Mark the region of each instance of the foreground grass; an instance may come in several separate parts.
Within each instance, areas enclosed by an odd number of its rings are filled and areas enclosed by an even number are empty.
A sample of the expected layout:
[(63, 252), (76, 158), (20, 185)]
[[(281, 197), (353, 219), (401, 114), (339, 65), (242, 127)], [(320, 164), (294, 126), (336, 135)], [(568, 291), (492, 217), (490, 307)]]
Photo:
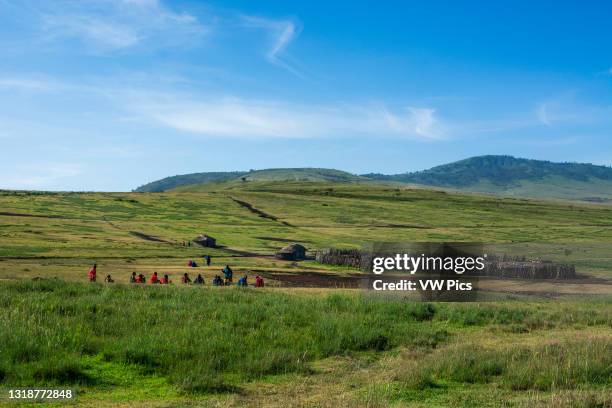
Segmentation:
[[(400, 298), (369, 297), (353, 292), (337, 292), (295, 295), (272, 290), (225, 288), (198, 288), (111, 286), (67, 283), (52, 281), (2, 283), (0, 301), (4, 313), (0, 316), (0, 378), (4, 386), (76, 386), (82, 398), (127, 401), (197, 398), (241, 405), (255, 397), (265, 384), (274, 384), (275, 394), (311, 378), (324, 380), (322, 398), (329, 399), (334, 389), (331, 378), (351, 378), (348, 373), (321, 370), (319, 362), (340, 358), (352, 360), (372, 375), (352, 391), (350, 403), (380, 405), (412, 403), (428, 399), (444, 404), (438, 399), (461, 394), (461, 390), (472, 389), (487, 395), (486, 387), (494, 386), (499, 392), (546, 392), (591, 390), (601, 396), (610, 390), (612, 374), (612, 311), (608, 301), (453, 304), (414, 303)], [(537, 333), (561, 333), (552, 338), (539, 338)], [(346, 391), (356, 380), (336, 385)], [(579, 334), (562, 338), (568, 330)]]
[(105, 361), (136, 365), (145, 371), (166, 377), (183, 391), (198, 393), (236, 391), (241, 382), (268, 375), (292, 372), (305, 372), (309, 361), (329, 356), (363, 350), (384, 350), (399, 344), (414, 344), (434, 346), (448, 336), (447, 331), (433, 324), (419, 325), (418, 322), (431, 320), (435, 312), (431, 305), (414, 303), (380, 301), (334, 295), (321, 299), (230, 288), (211, 288), (199, 290), (184, 288), (81, 285), (50, 281), (29, 283), (24, 282), (6, 285), (0, 298), (3, 309), (9, 311), (0, 320), (0, 342), (4, 345), (1, 360), (1, 376), (6, 383), (29, 385), (38, 384), (95, 384), (101, 380), (89, 374), (82, 356), (101, 356)]

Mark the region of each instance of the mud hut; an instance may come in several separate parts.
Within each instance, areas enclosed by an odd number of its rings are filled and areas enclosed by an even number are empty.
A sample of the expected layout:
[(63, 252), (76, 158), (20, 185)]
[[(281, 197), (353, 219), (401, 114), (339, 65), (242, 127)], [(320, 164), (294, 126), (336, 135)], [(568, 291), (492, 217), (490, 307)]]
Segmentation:
[(276, 258), (284, 260), (290, 260), (294, 261), (299, 260), (304, 260), (306, 256), (306, 248), (298, 243), (293, 243), (283, 248), (276, 253)]
[(202, 234), (193, 240), (194, 243), (204, 247), (208, 247), (212, 248), (216, 247), (216, 239), (212, 237), (205, 234)]

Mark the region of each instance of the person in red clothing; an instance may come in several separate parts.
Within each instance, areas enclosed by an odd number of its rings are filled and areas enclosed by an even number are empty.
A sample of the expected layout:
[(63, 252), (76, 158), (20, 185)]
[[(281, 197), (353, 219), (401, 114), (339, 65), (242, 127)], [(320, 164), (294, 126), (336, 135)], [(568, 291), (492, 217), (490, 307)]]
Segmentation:
[(184, 273), (183, 278), (182, 276), (181, 281), (183, 284), (187, 284), (191, 283), (191, 280), (188, 274), (189, 273)]
[(169, 277), (166, 273), (160, 280), (160, 284), (169, 284)]
[(264, 285), (264, 281), (262, 277), (258, 275), (257, 275), (255, 279), (255, 287), (263, 287)]
[(94, 282), (96, 281), (97, 271), (97, 265), (94, 263), (88, 274), (89, 280), (90, 282)]
[(149, 281), (151, 284), (155, 284), (159, 283), (157, 272), (154, 272)]
[(135, 283), (144, 284), (145, 282), (145, 276), (142, 274), (138, 274), (136, 278)]

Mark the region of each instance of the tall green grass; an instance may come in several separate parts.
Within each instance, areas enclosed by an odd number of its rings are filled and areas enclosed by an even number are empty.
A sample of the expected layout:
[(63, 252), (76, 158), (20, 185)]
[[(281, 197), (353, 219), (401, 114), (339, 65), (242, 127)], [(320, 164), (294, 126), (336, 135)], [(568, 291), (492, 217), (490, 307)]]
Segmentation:
[(90, 374), (87, 356), (100, 356), (106, 361), (137, 366), (145, 373), (167, 377), (186, 392), (208, 392), (233, 391), (242, 382), (269, 375), (293, 372), (306, 372), (310, 361), (328, 356), (368, 350), (383, 350), (406, 344), (434, 347), (449, 336), (440, 325), (429, 322), (436, 311), (431, 305), (418, 303), (379, 301), (356, 296), (292, 296), (287, 294), (236, 288), (195, 288), (114, 286), (70, 284), (59, 281), (4, 283), (0, 295), (0, 304), (5, 312), (0, 318), (0, 373), (5, 384), (22, 386), (36, 384), (96, 384), (101, 380)]
[[(530, 330), (555, 327), (609, 326), (612, 321), (609, 307), (600, 303), (579, 302), (566, 305), (550, 302), (533, 303), (441, 304), (411, 302), (398, 298), (383, 299), (354, 293), (292, 294), (271, 290), (229, 288), (79, 284), (53, 280), (1, 283), (0, 289), (0, 383), (12, 386), (77, 384), (102, 386), (109, 385), (104, 377), (97, 374), (96, 361), (129, 367), (147, 375), (163, 377), (185, 393), (234, 392), (245, 382), (271, 375), (289, 373), (310, 373), (312, 361), (330, 356), (391, 349), (400, 345), (422, 350), (427, 357), (419, 370), (420, 386), (435, 384), (440, 380), (487, 382), (499, 378), (516, 389), (556, 387), (566, 378), (581, 384), (601, 384), (610, 374), (610, 343), (599, 343), (566, 349), (563, 344), (543, 349), (503, 350), (480, 348), (457, 348), (443, 354), (437, 348), (455, 334), (456, 339), (474, 326), (509, 327), (524, 325)], [(608, 358), (595, 365), (595, 360), (606, 354)], [(566, 371), (554, 371), (555, 367), (568, 367)], [(536, 358), (542, 360), (537, 365), (531, 361)]]
[(501, 348), (485, 347), (473, 344), (457, 345), (432, 354), (414, 370), (404, 373), (406, 387), (421, 389), (439, 387), (450, 382), (469, 384), (480, 384), (497, 383), (512, 390), (529, 390), (546, 391), (564, 389), (574, 389), (584, 386), (612, 386), (612, 338), (599, 337), (587, 338), (563, 342), (557, 341), (547, 344), (525, 345), (515, 345), (509, 344)]

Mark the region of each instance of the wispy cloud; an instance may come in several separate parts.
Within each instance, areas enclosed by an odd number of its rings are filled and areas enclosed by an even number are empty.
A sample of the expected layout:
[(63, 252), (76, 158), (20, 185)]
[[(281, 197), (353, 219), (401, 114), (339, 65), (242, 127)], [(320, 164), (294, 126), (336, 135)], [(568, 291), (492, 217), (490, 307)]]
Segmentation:
[(408, 109), (414, 121), (414, 129), (415, 133), (421, 136), (429, 138), (434, 137), (439, 133), (436, 127), (438, 125), (437, 120), (434, 115), (435, 115), (435, 109), (425, 108), (416, 108), (412, 107)]
[(547, 126), (551, 126), (551, 119), (549, 118), (548, 109), (548, 104), (546, 103), (541, 103), (536, 109), (536, 115), (539, 121), (543, 124)]
[[(38, 38), (45, 43), (56, 47), (69, 46), (79, 43), (85, 46), (87, 51), (93, 53), (104, 53), (130, 49), (145, 44), (151, 49), (167, 46), (175, 46), (191, 41), (207, 32), (208, 28), (193, 15), (185, 12), (176, 12), (158, 0), (90, 0), (86, 2), (65, 0), (52, 3), (24, 0), (20, 7), (13, 6), (12, 12), (23, 14), (23, 19), (38, 20)], [(74, 43), (66, 44), (66, 40)]]
[(241, 19), (243, 23), (246, 27), (262, 29), (266, 31), (270, 37), (270, 42), (267, 47), (265, 54), (266, 58), (270, 63), (283, 68), (289, 71), (300, 78), (304, 76), (298, 69), (288, 62), (284, 55), (286, 50), (290, 44), (301, 33), (301, 25), (294, 21), (290, 20), (277, 20), (259, 17), (243, 15)]
[(43, 91), (52, 89), (55, 86), (51, 82), (42, 80), (26, 78), (16, 77), (0, 77), (0, 89), (20, 90), (33, 91)]
[(610, 122), (610, 118), (611, 108), (598, 105), (594, 105), (580, 100), (574, 91), (565, 93), (548, 99), (537, 104), (535, 111), (535, 115), (540, 125), (551, 126), (566, 124), (586, 124), (599, 122), (600, 123)]
[(124, 105), (146, 120), (154, 122), (176, 130), (198, 134), (209, 137), (250, 138), (310, 138), (356, 136), (395, 137), (423, 140), (436, 140), (444, 137), (444, 127), (433, 109), (411, 107), (392, 111), (384, 107), (373, 105), (348, 105), (344, 104), (302, 105), (276, 101), (258, 100), (224, 96), (216, 97), (201, 97), (133, 91), (128, 93), (119, 92), (115, 97), (123, 101)]

